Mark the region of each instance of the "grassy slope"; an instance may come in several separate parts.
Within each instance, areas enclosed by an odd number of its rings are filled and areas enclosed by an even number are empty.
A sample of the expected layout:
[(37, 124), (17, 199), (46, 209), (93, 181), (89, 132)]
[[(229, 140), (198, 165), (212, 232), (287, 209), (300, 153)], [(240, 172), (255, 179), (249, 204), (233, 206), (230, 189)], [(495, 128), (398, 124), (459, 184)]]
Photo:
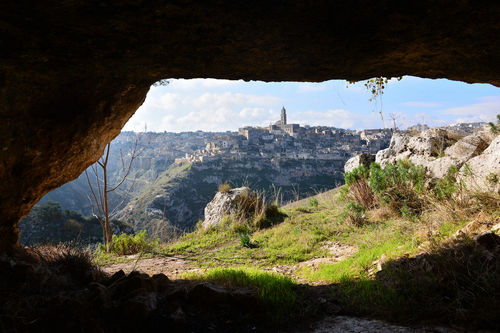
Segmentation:
[[(500, 213), (497, 201), (490, 205), (480, 205), (457, 210), (431, 209), (418, 216), (403, 217), (382, 207), (367, 211), (365, 223), (358, 227), (350, 223), (346, 207), (348, 203), (342, 199), (341, 190), (336, 189), (288, 205), (281, 208), (288, 216), (283, 222), (270, 228), (253, 231), (243, 229), (251, 238), (252, 248), (246, 247), (241, 244), (241, 228), (228, 221), (218, 228), (203, 230), (199, 229), (155, 250), (159, 255), (188, 257), (195, 266), (206, 268), (204, 274), (187, 277), (214, 281), (240, 287), (252, 286), (263, 291), (269, 285), (277, 299), (262, 297), (263, 301), (268, 303), (272, 309), (274, 304), (282, 302), (282, 307), (292, 309), (296, 301), (289, 293), (292, 288), (289, 282), (298, 279), (302, 284), (330, 284), (333, 296), (341, 306), (344, 313), (373, 316), (403, 323), (431, 322), (447, 325), (455, 324), (477, 328), (491, 328), (499, 324), (497, 317), (499, 289), (498, 267), (500, 260), (491, 261), (479, 247), (467, 241), (460, 246), (447, 248), (447, 239), (470, 221), (500, 221)], [(333, 243), (348, 245), (358, 250), (337, 263), (324, 263), (314, 267), (300, 263), (312, 259), (333, 257), (326, 248)], [(430, 272), (425, 267), (410, 274), (408, 270), (416, 268), (407, 259), (430, 248), (428, 262), (432, 262)], [(293, 279), (284, 281), (279, 274), (265, 273), (284, 266), (292, 269), (283, 271)], [(377, 266), (375, 262), (381, 259), (384, 268), (382, 278), (372, 272)], [(282, 287), (287, 293), (280, 293)]]
[(430, 217), (417, 220), (398, 217), (377, 216), (377, 211), (369, 216), (369, 223), (359, 227), (354, 226), (347, 222), (344, 211), (346, 203), (339, 198), (340, 194), (337, 189), (282, 207), (282, 209), (288, 216), (283, 223), (270, 228), (256, 231), (250, 235), (255, 248), (241, 247), (239, 233), (233, 230), (230, 225), (220, 229), (200, 230), (185, 235), (178, 240), (168, 245), (164, 251), (169, 255), (186, 255), (201, 267), (230, 267), (241, 265), (258, 267), (266, 269), (285, 264), (291, 265), (315, 258), (327, 258), (331, 256), (325, 247), (328, 242), (337, 242), (355, 247), (359, 250), (351, 256), (336, 264), (323, 264), (316, 270), (301, 268), (298, 273), (301, 277), (310, 281), (337, 282), (346, 277), (356, 278), (367, 277), (368, 270), (374, 261), (384, 255), (386, 259), (396, 258), (406, 254), (412, 255), (418, 252), (419, 245), (429, 240), (428, 231), (432, 228), (440, 232), (432, 236), (432, 241), (438, 241), (455, 232), (469, 222), (473, 217), (444, 220), (438, 223)]

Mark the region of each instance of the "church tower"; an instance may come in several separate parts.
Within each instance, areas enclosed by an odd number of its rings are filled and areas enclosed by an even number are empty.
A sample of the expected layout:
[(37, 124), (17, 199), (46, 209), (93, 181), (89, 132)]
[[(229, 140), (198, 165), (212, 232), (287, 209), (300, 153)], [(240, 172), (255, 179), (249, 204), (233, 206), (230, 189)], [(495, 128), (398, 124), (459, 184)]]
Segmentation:
[(286, 111), (284, 107), (284, 105), (281, 110), (281, 125), (285, 125), (287, 124), (287, 120)]

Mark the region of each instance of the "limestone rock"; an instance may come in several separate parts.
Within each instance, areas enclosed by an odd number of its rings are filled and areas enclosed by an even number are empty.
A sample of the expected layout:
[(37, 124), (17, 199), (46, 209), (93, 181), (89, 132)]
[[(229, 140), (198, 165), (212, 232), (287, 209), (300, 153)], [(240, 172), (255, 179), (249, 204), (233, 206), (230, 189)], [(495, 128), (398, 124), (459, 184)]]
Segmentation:
[(344, 171), (345, 173), (350, 172), (361, 165), (366, 165), (364, 166), (369, 167), (371, 163), (375, 161), (375, 155), (364, 153), (363, 153), (349, 159), (346, 163), (344, 167)]
[(448, 156), (445, 156), (440, 158), (430, 161), (424, 164), (427, 170), (427, 172), (430, 177), (439, 179), (444, 178), (447, 174), (450, 167), (455, 166), (459, 167), (462, 163), (460, 161)]
[(203, 222), (202, 227), (205, 229), (218, 226), (221, 222), (224, 216), (228, 215), (232, 215), (236, 213), (236, 201), (240, 195), (244, 193), (248, 193), (250, 189), (246, 187), (241, 187), (239, 188), (232, 189), (227, 192), (217, 192), (213, 200), (206, 205), (205, 210), (205, 219)]
[(444, 153), (448, 156), (457, 160), (463, 163), (472, 158), (482, 153), (489, 145), (478, 135), (468, 135), (455, 143), (451, 146), (445, 149)]
[(462, 138), (465, 133), (455, 130), (451, 130), (447, 128), (433, 128), (422, 132), (416, 135), (409, 132), (398, 132), (394, 133), (389, 148), (379, 151), (376, 156), (376, 162), (384, 167), (389, 163), (394, 163), (398, 160), (409, 160), (414, 164), (424, 166), (428, 174), (432, 179), (436, 179), (445, 177), (450, 167), (455, 166), (459, 168), (472, 157), (476, 156), (484, 150), (487, 145), (484, 139), (476, 134), (469, 135)]
[(469, 188), (484, 192), (500, 192), (500, 136), (497, 136), (488, 147), (481, 155), (471, 158), (460, 170), (461, 174)]

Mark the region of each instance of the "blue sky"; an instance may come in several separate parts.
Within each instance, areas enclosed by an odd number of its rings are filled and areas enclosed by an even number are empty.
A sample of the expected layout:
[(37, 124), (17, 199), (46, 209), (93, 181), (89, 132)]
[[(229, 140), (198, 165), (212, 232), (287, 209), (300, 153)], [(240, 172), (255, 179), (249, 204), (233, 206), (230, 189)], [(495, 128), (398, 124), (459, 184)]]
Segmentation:
[[(170, 80), (170, 85), (151, 88), (144, 103), (126, 125), (123, 130), (143, 131), (147, 124), (147, 131), (169, 131), (174, 132), (202, 130), (207, 131), (234, 131), (243, 126), (265, 126), (279, 119), (280, 110), (283, 105), (287, 109), (288, 123), (331, 126), (354, 129), (373, 128), (383, 128), (384, 124), (378, 112), (381, 106), (369, 101), (370, 95), (361, 81), (351, 86), (342, 80), (333, 80), (320, 83), (289, 82), (231, 81), (227, 80), (201, 79), (183, 80)], [(460, 122), (491, 121), (500, 113), (500, 88), (487, 84), (471, 84), (443, 79), (432, 80), (413, 77), (404, 77), (401, 81), (391, 80), (386, 88), (382, 97), (382, 108), (386, 127), (392, 126), (391, 114), (395, 117), (399, 127), (403, 128), (419, 123), (435, 126)]]

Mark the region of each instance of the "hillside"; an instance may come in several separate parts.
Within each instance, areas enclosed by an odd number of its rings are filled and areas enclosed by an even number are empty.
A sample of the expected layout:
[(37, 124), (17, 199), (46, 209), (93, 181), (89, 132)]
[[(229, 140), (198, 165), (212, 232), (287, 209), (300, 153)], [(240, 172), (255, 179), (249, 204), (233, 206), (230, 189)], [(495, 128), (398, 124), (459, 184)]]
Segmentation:
[[(133, 163), (129, 178), (130, 182), (137, 175), (136, 181), (132, 191), (132, 197), (154, 182), (158, 176), (170, 166), (176, 158), (182, 157), (203, 147), (211, 140), (222, 133), (212, 132), (159, 133), (149, 132), (143, 133), (123, 132), (111, 142), (108, 172), (110, 181), (116, 183), (120, 178), (122, 167), (121, 155), (123, 155), (124, 162), (128, 162), (129, 154), (133, 149), (137, 139), (137, 151), (141, 153)], [(63, 209), (78, 211), (85, 216), (92, 214), (88, 198), (89, 190), (86, 176), (82, 173), (78, 178), (48, 193), (40, 200), (39, 204), (43, 204), (49, 201), (54, 201), (59, 203)], [(122, 201), (116, 197), (121, 197), (123, 193), (110, 193), (116, 202)], [(126, 182), (120, 189), (127, 188)], [(92, 182), (93, 174), (89, 167)]]
[(286, 202), (311, 195), (324, 189), (333, 188), (342, 182), (341, 161), (306, 160), (276, 159), (220, 159), (214, 161), (199, 163), (176, 163), (160, 175), (156, 181), (135, 198), (118, 214), (117, 218), (133, 226), (136, 231), (144, 229), (150, 233), (164, 239), (168, 239), (187, 230), (193, 230), (197, 222), (203, 219), (203, 211), (206, 205), (213, 197), (221, 183), (230, 183), (234, 188), (245, 184), (257, 190), (264, 192), (267, 200), (272, 201), (276, 199), (282, 202)]

